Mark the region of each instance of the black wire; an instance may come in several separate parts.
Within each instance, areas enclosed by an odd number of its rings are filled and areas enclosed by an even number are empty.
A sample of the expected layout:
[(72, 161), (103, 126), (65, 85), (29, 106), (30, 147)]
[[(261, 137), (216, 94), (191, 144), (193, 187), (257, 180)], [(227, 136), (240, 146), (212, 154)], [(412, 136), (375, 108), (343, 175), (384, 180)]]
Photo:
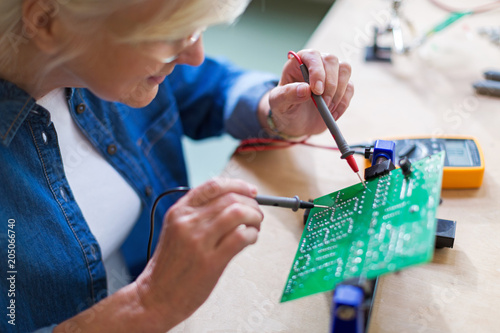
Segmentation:
[(181, 186), (169, 189), (158, 196), (154, 202), (154, 203), (151, 210), (150, 223), (150, 232), (147, 251), (147, 262), (148, 262), (151, 256), (151, 250), (153, 238), (154, 228), (154, 217), (155, 211), (160, 199), (164, 197), (165, 196), (175, 193), (182, 192), (187, 192), (191, 189), (190, 188), (185, 186)]
[(360, 148), (371, 147), (373, 146), (373, 142), (369, 143), (364, 143), (352, 145), (350, 145), (350, 148)]
[[(171, 188), (166, 191), (162, 193), (156, 198), (154, 202), (151, 210), (150, 221), (150, 232), (147, 250), (147, 263), (151, 256), (151, 250), (154, 231), (154, 216), (156, 208), (160, 200), (164, 197), (171, 194), (181, 192), (187, 192), (191, 189), (186, 186), (178, 186), (180, 187)], [(356, 148), (363, 148), (367, 145), (360, 144), (351, 146), (349, 147)], [(357, 154), (364, 155), (364, 152), (354, 151), (356, 155)]]

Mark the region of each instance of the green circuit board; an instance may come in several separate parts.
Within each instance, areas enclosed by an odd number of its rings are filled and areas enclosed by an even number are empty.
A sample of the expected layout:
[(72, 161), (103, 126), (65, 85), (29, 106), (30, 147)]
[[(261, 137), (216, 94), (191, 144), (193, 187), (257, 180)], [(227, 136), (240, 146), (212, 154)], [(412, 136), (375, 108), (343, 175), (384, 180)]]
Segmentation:
[(314, 200), (316, 204), (326, 205), (331, 208), (313, 208), (310, 213), (282, 296), (282, 302), (334, 289), (336, 285), (348, 279), (361, 276), (369, 279), (413, 265), (429, 262), (433, 256), (436, 227), (436, 214), (440, 199), (444, 153), (442, 152), (414, 163), (410, 174), (405, 177), (399, 168), (384, 176), (366, 182), (367, 189), (360, 183)]

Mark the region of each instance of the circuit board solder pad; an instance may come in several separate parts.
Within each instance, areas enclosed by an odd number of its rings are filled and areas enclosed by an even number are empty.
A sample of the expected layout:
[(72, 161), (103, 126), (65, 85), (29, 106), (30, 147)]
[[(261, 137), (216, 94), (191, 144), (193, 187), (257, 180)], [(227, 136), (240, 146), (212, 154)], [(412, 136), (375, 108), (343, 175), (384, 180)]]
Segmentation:
[(414, 265), (430, 261), (433, 256), (436, 227), (436, 214), (440, 199), (444, 153), (442, 152), (414, 163), (410, 174), (405, 177), (400, 169), (394, 170), (388, 174), (366, 182), (367, 189), (361, 183), (313, 200), (317, 204), (329, 206), (331, 208), (313, 208), (310, 213), (282, 296), (282, 302), (291, 300), (317, 293), (332, 290), (343, 281), (360, 276), (369, 279)]

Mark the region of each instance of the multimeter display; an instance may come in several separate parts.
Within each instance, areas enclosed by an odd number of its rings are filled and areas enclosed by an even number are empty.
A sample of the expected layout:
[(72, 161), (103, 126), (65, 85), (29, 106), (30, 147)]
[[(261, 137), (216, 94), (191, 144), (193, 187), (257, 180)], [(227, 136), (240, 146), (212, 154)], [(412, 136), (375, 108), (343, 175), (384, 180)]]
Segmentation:
[(413, 138), (393, 140), (396, 144), (395, 151), (396, 162), (406, 156), (412, 163), (445, 150), (445, 159), (443, 173), (443, 188), (476, 188), (481, 186), (484, 172), (484, 161), (481, 150), (478, 143), (474, 138), (468, 137), (446, 137), (436, 138), (425, 137), (421, 138)]
[(396, 140), (396, 154), (399, 158), (408, 157), (412, 163), (413, 162), (442, 151), (446, 151), (445, 166), (456, 167), (478, 167), (482, 165), (478, 148), (472, 139), (452, 139), (430, 138), (428, 139), (414, 139)]
[(468, 148), (466, 141), (454, 140), (445, 140), (445, 144), (444, 142), (448, 163), (449, 165), (454, 166), (470, 166), (474, 165), (473, 161), (471, 158), (471, 153)]

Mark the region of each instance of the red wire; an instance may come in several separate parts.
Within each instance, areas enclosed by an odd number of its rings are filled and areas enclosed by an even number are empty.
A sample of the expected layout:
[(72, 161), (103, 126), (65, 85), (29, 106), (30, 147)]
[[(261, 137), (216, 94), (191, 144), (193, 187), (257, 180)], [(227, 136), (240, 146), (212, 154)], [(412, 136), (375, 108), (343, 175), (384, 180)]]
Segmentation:
[[(289, 51), (288, 54), (288, 58), (294, 57), (299, 63), (299, 65), (303, 65), (303, 63), (299, 55), (293, 51)], [(316, 102), (312, 96), (311, 94), (311, 99), (313, 102), (316, 108), (318, 107)]]
[(288, 53), (288, 57), (290, 60), (291, 56), (295, 57), (297, 61), (298, 61), (301, 66), (303, 63), (299, 55), (293, 51), (289, 51)]
[(436, 6), (441, 9), (452, 13), (457, 12), (471, 12), (476, 14), (486, 12), (494, 9), (500, 5), (500, 1), (494, 1), (490, 3), (483, 5), (478, 6), (474, 8), (468, 9), (467, 10), (454, 8), (440, 2), (441, 1), (433, 0), (429, 0), (430, 2)]
[[(251, 151), (263, 151), (279, 149), (283, 148), (287, 148), (297, 144), (302, 144), (308, 146), (318, 147), (328, 149), (339, 149), (335, 147), (318, 146), (317, 145), (306, 143), (305, 140), (296, 142), (297, 141), (291, 141), (279, 139), (261, 139), (255, 138), (241, 141), (240, 145), (238, 146), (233, 154)], [(290, 59), (293, 57), (298, 61), (299, 65), (304, 65), (300, 57), (297, 53), (293, 51), (288, 51), (288, 58)], [(317, 103), (312, 99), (315, 104)]]
[(325, 146), (309, 143), (305, 140), (301, 141), (290, 141), (286, 140), (276, 139), (268, 138), (270, 139), (249, 139), (241, 141), (240, 145), (235, 150), (234, 154), (245, 152), (265, 151), (286, 148), (299, 144), (311, 147), (334, 150), (338, 150), (338, 147)]
[[(241, 141), (240, 145), (238, 146), (233, 154), (252, 151), (252, 152), (259, 151), (263, 151), (287, 148), (295, 145), (300, 144), (307, 146), (321, 148), (325, 149), (338, 150), (338, 147), (325, 146), (308, 143), (305, 140), (301, 141), (291, 141), (279, 139), (263, 139), (255, 138)], [(290, 59), (293, 57), (298, 61), (299, 65), (304, 65), (299, 55), (293, 51), (288, 51), (288, 58)], [(317, 107), (315, 100), (311, 97), (312, 100)]]

